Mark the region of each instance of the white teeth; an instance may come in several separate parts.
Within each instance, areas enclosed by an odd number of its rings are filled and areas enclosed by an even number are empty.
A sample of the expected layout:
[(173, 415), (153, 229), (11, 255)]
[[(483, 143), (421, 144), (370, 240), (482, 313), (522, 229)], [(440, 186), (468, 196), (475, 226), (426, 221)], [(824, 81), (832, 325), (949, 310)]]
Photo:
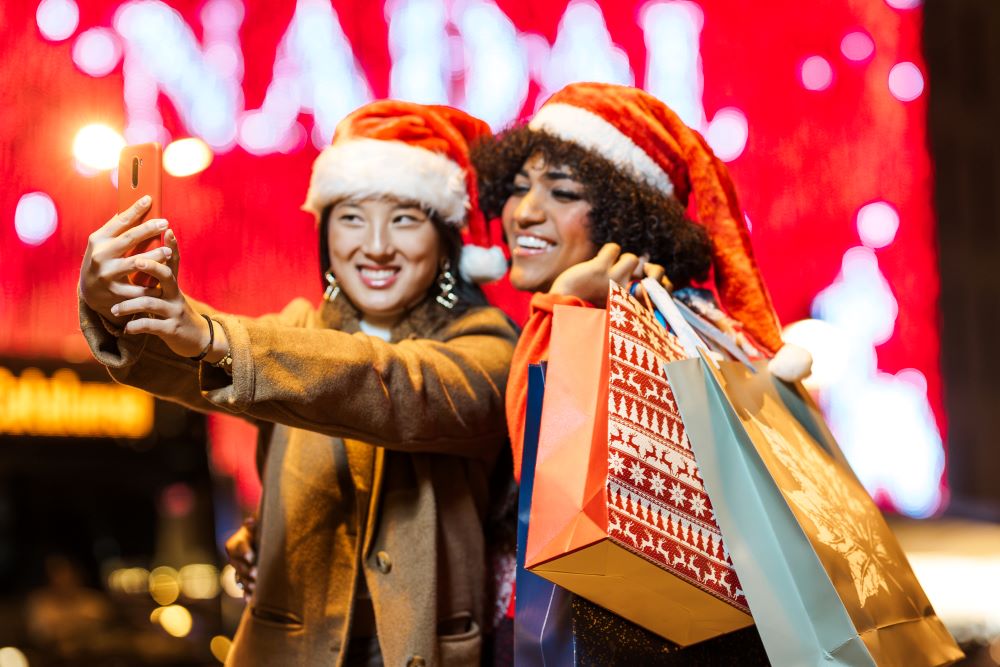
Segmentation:
[(533, 249), (538, 249), (545, 250), (555, 245), (541, 238), (533, 236), (517, 236), (516, 240), (518, 247)]
[(365, 277), (374, 280), (385, 280), (390, 278), (397, 272), (392, 269), (381, 269), (377, 270), (364, 268), (360, 271)]

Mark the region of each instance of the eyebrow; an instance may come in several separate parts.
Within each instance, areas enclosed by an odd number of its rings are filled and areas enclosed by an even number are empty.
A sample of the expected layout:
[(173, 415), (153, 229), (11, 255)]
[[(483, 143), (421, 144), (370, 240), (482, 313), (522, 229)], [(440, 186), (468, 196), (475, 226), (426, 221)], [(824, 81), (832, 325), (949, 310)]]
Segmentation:
[(545, 173), (544, 177), (550, 180), (560, 180), (564, 179), (571, 180), (576, 180), (574, 176), (567, 172), (556, 170), (550, 170)]

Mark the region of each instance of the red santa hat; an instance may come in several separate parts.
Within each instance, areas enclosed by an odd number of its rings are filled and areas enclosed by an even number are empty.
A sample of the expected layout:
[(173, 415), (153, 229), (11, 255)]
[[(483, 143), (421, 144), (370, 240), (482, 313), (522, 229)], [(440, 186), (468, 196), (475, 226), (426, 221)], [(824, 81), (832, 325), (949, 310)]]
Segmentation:
[(365, 105), (344, 118), (337, 126), (332, 144), (324, 149), (315, 161), (304, 209), (319, 216), (325, 207), (347, 197), (391, 196), (425, 206), (446, 223), (467, 231), (468, 241), (463, 248), (459, 270), (466, 279), (475, 282), (488, 282), (502, 277), (508, 268), (502, 248), (491, 247), (486, 221), (479, 210), (476, 176), (469, 159), (469, 146), (477, 139), (491, 133), (486, 123), (462, 111), (447, 106), (433, 106), (393, 100), (382, 100)]
[(659, 99), (639, 89), (602, 83), (575, 83), (567, 86), (550, 97), (531, 120), (529, 127), (583, 147), (605, 158), (627, 173), (687, 205), (690, 195), (694, 196), (696, 220), (707, 229), (711, 242), (715, 279), (722, 304), (759, 343), (776, 355), (771, 364), (772, 373), (784, 379), (793, 380), (808, 375), (811, 359), (806, 351), (783, 344), (780, 325), (753, 255), (748, 229), (727, 168), (714, 154), (700, 134), (684, 124), (677, 115)]

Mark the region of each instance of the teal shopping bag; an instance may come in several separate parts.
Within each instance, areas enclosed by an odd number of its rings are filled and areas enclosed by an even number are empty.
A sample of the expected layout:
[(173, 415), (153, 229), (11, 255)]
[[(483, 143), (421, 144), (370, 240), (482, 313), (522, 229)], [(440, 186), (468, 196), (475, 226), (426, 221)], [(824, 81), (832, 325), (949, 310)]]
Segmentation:
[(884, 518), (851, 471), (807, 393), (799, 386), (779, 382), (761, 364), (756, 372), (740, 363), (713, 360), (705, 356), (672, 363), (665, 368), (720, 526), (769, 657), (774, 665), (922, 666), (951, 664), (964, 656), (933, 610)]

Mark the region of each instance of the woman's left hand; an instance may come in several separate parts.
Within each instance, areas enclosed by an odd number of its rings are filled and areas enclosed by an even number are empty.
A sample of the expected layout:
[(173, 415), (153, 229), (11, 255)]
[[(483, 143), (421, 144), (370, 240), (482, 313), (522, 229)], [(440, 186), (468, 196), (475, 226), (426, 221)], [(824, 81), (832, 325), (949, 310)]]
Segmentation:
[(162, 339), (171, 350), (180, 356), (194, 357), (200, 354), (208, 344), (210, 337), (209, 324), (190, 304), (177, 284), (177, 270), (179, 266), (179, 254), (176, 237), (170, 228), (164, 234), (164, 240), (173, 253), (165, 263), (144, 259), (136, 260), (136, 269), (153, 277), (159, 281), (162, 292), (161, 297), (144, 296), (124, 301), (112, 307), (112, 313), (118, 317), (136, 316), (125, 324), (125, 332), (131, 334), (152, 334)]

